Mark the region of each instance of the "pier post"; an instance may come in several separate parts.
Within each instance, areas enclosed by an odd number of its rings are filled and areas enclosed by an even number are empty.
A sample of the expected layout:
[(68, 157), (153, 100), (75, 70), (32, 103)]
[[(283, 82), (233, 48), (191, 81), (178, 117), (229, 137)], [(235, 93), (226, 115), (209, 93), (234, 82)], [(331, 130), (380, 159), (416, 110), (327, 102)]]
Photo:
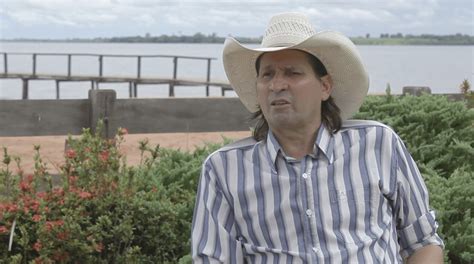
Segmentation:
[[(206, 79), (207, 83), (211, 82), (210, 81), (210, 77), (211, 65), (211, 60), (209, 57), (207, 60), (207, 77)], [(206, 86), (206, 96), (209, 97), (209, 85), (208, 83)]]
[(141, 77), (141, 56), (138, 56), (137, 59), (137, 78), (140, 79)]
[(23, 84), (22, 95), (22, 99), (26, 100), (27, 98), (28, 100), (28, 81), (30, 80), (26, 79), (22, 79)]
[(58, 80), (56, 80), (56, 99), (60, 99), (60, 81)]
[(2, 54), (4, 55), (4, 73), (7, 74), (8, 72), (8, 60), (7, 53)]
[(102, 136), (106, 138), (113, 138), (115, 134), (116, 127), (113, 121), (114, 106), (116, 99), (116, 94), (115, 90), (105, 89), (103, 90), (89, 90), (90, 110), (90, 115), (89, 124), (93, 132), (95, 132), (97, 124), (99, 120), (103, 120), (104, 128)]
[(100, 55), (99, 58), (99, 76), (102, 77), (103, 75), (103, 55)]
[(68, 54), (68, 77), (71, 77), (71, 54)]
[(130, 81), (129, 84), (129, 98), (136, 98), (137, 96), (137, 83), (132, 81)]
[(177, 76), (177, 67), (178, 57), (173, 57), (173, 62), (174, 66), (173, 71), (173, 79), (171, 83), (170, 81), (169, 90), (169, 97), (174, 97), (174, 86)]
[(36, 60), (37, 54), (33, 54), (32, 56), (33, 56), (32, 75), (35, 76), (36, 74)]

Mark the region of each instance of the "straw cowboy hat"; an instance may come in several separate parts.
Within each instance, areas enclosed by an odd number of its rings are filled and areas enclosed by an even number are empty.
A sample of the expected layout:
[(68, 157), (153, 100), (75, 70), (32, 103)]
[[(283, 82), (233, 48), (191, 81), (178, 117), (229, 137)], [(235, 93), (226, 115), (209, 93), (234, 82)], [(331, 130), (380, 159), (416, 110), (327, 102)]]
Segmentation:
[(226, 74), (231, 85), (247, 109), (253, 113), (259, 110), (257, 101), (256, 82), (257, 76), (255, 65), (257, 59), (262, 53), (290, 49), (296, 49), (305, 51), (317, 57), (324, 65), (333, 82), (333, 90), (331, 95), (341, 111), (341, 116), (343, 120), (350, 118), (359, 108), (367, 94), (369, 83), (368, 75), (362, 63), (361, 58), (355, 46), (350, 39), (340, 33), (333, 31), (324, 31), (316, 32), (305, 15), (298, 13), (283, 13), (272, 17), (266, 30), (260, 48), (252, 49), (243, 46), (233, 38), (227, 38), (224, 44), (223, 55), (223, 61)]

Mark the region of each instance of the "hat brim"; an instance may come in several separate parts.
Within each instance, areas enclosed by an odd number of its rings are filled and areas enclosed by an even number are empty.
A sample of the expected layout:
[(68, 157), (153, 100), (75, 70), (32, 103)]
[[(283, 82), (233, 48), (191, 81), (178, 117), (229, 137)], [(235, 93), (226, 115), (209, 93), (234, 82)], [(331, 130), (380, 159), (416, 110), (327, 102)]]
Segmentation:
[(223, 61), (225, 72), (230, 83), (244, 105), (251, 112), (253, 113), (259, 110), (257, 99), (256, 83), (257, 77), (255, 66), (257, 58), (262, 54), (268, 52), (273, 52), (288, 49), (296, 49), (305, 51), (317, 57), (324, 65), (333, 82), (333, 90), (331, 95), (341, 111), (341, 117), (344, 121), (349, 118), (358, 110), (367, 94), (369, 86), (369, 79), (359, 54), (355, 46), (352, 41), (340, 33), (333, 31), (322, 31), (297, 44), (286, 47), (270, 47), (251, 49), (241, 45), (238, 41), (233, 38), (227, 38), (224, 44), (223, 55)]

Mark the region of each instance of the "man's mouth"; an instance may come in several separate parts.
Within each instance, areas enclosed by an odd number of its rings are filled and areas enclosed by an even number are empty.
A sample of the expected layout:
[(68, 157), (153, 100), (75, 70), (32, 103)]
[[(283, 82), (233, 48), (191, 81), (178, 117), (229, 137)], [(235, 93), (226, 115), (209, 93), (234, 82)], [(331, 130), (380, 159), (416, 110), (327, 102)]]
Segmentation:
[(273, 106), (277, 106), (291, 104), (286, 100), (282, 99), (279, 99), (271, 101), (271, 105)]

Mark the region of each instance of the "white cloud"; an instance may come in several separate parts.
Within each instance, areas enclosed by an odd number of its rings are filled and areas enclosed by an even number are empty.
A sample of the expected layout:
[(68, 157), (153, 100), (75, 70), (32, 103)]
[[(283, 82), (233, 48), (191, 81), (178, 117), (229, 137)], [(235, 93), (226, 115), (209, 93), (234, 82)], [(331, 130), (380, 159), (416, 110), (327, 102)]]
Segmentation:
[(56, 0), (1, 0), (3, 5), (0, 14), (0, 23), (6, 32), (13, 36), (17, 30), (11, 27), (23, 27), (33, 31), (35, 27), (61, 26), (66, 33), (68, 28), (79, 28), (96, 29), (98, 33), (114, 29), (114, 34), (125, 35), (129, 32), (135, 32), (137, 27), (147, 27), (147, 30), (155, 29), (160, 31), (152, 34), (167, 34), (180, 31), (190, 34), (197, 32), (217, 32), (222, 35), (255, 36), (261, 35), (271, 14), (287, 11), (304, 11), (318, 27), (329, 28), (341, 31), (349, 35), (383, 30), (393, 33), (405, 30), (425, 32), (427, 33), (436, 31), (436, 27), (442, 27), (448, 31), (456, 32), (460, 30), (466, 31), (469, 25), (462, 25), (472, 21), (472, 0), (393, 0), (389, 1), (373, 0), (312, 1), (304, 0), (285, 1), (281, 0), (223, 0), (219, 1), (203, 0)]
[(133, 20), (137, 22), (145, 25), (150, 26), (156, 23), (156, 21), (155, 17), (150, 14), (142, 14), (133, 18)]

